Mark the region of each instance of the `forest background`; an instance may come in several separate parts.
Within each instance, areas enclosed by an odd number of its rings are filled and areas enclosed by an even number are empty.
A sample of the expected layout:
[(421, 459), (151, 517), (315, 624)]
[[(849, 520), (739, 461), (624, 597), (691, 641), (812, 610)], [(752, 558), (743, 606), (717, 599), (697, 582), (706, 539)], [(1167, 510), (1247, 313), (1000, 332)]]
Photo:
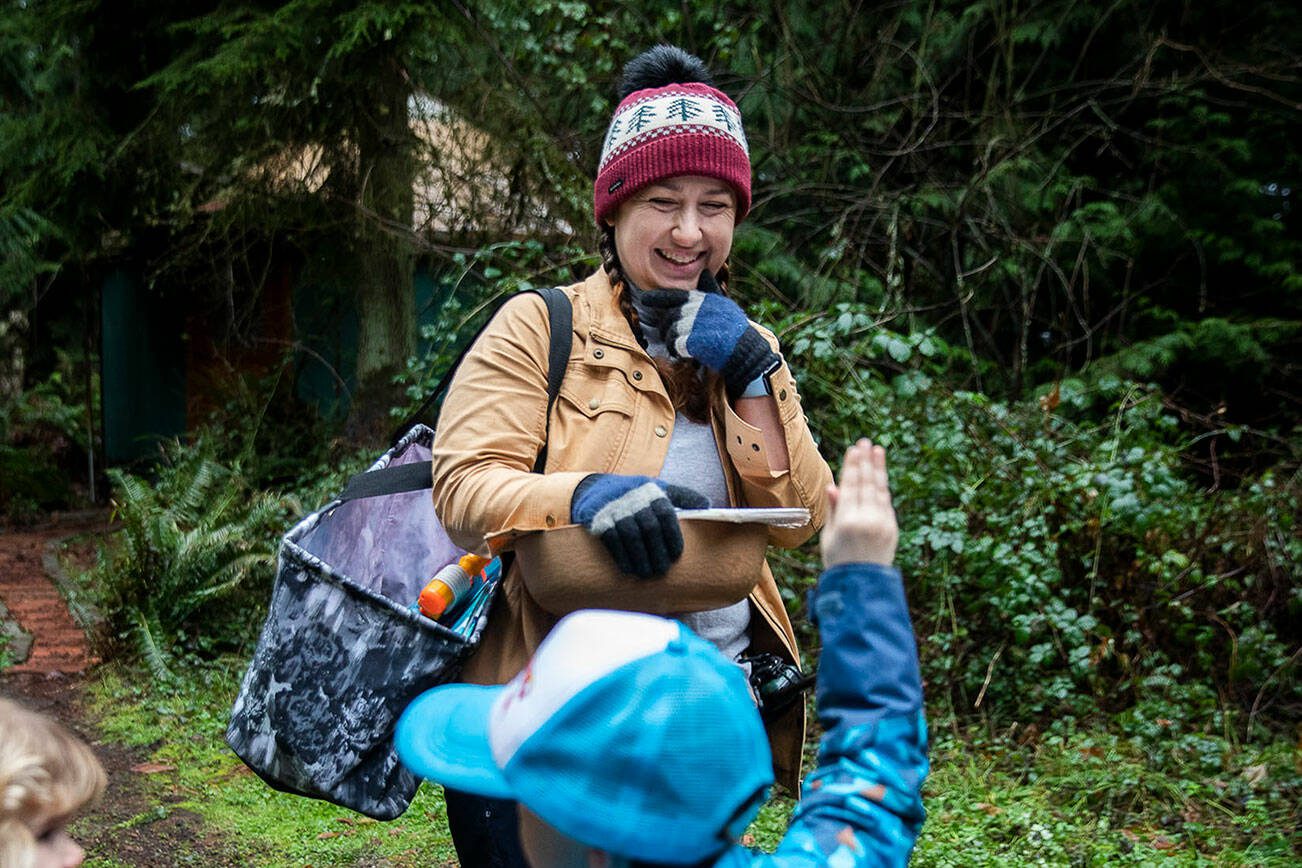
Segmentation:
[[(1302, 17), (1273, 2), (761, 2), (704, 4), (500, 0), (492, 3), (5, 0), (0, 20), (0, 507), (12, 522), (110, 497), (120, 525), (81, 582), (101, 652), (122, 667), (104, 682), (130, 694), (197, 671), (223, 686), (205, 700), (218, 719), (265, 612), (278, 533), (371, 460), (499, 299), (518, 289), (578, 280), (597, 264), (590, 186), (622, 63), (651, 43), (674, 42), (703, 57), (744, 112), (754, 167), (755, 209), (736, 232), (733, 294), (781, 339), (823, 454), (834, 460), (859, 433), (888, 445), (936, 750), (922, 863), (1288, 862), (1298, 857), (1299, 711), (1299, 388), (1302, 216), (1293, 213), (1302, 176)], [(223, 367), (180, 438), (133, 465), (104, 468), (98, 320), (105, 277), (126, 268), (136, 275), (150, 304), (183, 307)], [(282, 277), (356, 325), (348, 361), (329, 368), (335, 401), (305, 401), (300, 375), (323, 356), (304, 322), (268, 331), (268, 286)], [(803, 618), (803, 592), (818, 575), (813, 547), (776, 555), (776, 572), (813, 663), (815, 636)]]

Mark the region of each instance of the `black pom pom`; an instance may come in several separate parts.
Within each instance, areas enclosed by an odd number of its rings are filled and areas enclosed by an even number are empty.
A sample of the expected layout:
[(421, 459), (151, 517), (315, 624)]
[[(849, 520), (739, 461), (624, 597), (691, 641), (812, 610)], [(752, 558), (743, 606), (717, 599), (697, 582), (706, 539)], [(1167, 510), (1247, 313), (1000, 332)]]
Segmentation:
[(648, 50), (634, 58), (625, 65), (617, 99), (622, 100), (635, 91), (648, 88), (662, 87), (669, 84), (695, 82), (714, 86), (712, 76), (702, 60), (675, 46), (669, 45), (659, 45)]

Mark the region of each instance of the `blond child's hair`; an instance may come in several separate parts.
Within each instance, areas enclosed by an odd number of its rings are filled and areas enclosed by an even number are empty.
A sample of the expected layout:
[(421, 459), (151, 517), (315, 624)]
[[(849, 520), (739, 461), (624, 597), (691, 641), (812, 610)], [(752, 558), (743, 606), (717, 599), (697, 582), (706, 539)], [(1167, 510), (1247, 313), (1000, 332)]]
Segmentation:
[(27, 709), (7, 699), (0, 698), (0, 865), (27, 868), (34, 864), (37, 842), (31, 825), (48, 819), (70, 817), (99, 798), (107, 783), (102, 765), (86, 743), (51, 718)]

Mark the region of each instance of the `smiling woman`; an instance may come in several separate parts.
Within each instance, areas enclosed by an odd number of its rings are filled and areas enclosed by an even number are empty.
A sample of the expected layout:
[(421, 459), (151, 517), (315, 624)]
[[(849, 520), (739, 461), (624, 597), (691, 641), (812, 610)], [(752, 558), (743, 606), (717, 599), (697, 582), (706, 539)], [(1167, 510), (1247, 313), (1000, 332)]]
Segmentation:
[[(507, 303), (464, 358), (446, 395), (433, 446), (435, 509), (453, 541), (468, 550), (483, 550), (485, 534), (582, 525), (606, 547), (616, 568), (608, 578), (524, 569), (516, 562), (505, 575), (479, 647), (462, 672), (469, 683), (502, 684), (515, 677), (563, 613), (548, 610), (540, 600), (583, 598), (604, 605), (594, 588), (601, 580), (620, 583), (622, 605), (673, 615), (715, 646), (746, 675), (755, 656), (795, 674), (800, 658), (785, 607), (766, 563), (745, 595), (716, 581), (713, 562), (689, 563), (675, 509), (700, 507), (804, 507), (810, 515), (803, 527), (770, 529), (767, 542), (790, 547), (805, 542), (821, 525), (830, 470), (813, 443), (792, 377), (773, 334), (752, 322), (728, 295), (729, 259), (735, 227), (751, 207), (751, 171), (740, 110), (713, 82), (700, 60), (676, 48), (660, 45), (627, 64), (594, 183), (594, 213), (603, 268), (565, 291), (574, 307), (572, 348), (559, 395), (547, 418), (548, 318), (542, 299), (526, 294)], [(521, 865), (514, 806), (447, 790), (448, 821), (463, 865)], [(803, 702), (765, 710), (777, 781), (795, 789), (804, 729)], [(660, 580), (679, 560), (700, 586), (690, 605)], [(545, 473), (530, 472), (545, 447)]]

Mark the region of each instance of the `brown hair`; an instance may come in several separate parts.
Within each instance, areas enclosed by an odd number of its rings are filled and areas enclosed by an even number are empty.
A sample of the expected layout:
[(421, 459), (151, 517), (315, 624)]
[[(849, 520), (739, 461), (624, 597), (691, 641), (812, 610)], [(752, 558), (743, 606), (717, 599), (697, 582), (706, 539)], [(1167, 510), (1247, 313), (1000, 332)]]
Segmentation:
[[(701, 365), (697, 361), (689, 359), (674, 361), (664, 358), (652, 357), (674, 409), (694, 422), (703, 423), (709, 420), (710, 395), (716, 390), (717, 374), (706, 370), (703, 377)], [(617, 302), (634, 335), (640, 337), (641, 331), (638, 316), (626, 287), (616, 248), (614, 227), (609, 224), (602, 224), (598, 246), (604, 268), (617, 294)], [(727, 295), (728, 267), (725, 262), (716, 276), (721, 294)]]
[(7, 699), (0, 699), (0, 865), (27, 868), (35, 863), (36, 841), (32, 825), (47, 819), (68, 817), (98, 799), (106, 785), (105, 773), (98, 759), (84, 742), (51, 718), (29, 710)]

